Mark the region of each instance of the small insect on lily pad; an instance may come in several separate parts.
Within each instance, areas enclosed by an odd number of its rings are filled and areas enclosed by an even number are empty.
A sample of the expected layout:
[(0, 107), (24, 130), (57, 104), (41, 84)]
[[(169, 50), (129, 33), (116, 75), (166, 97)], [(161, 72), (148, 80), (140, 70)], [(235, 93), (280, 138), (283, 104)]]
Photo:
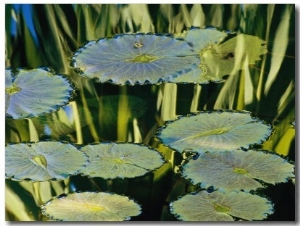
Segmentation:
[(70, 175), (75, 174), (88, 163), (88, 157), (74, 146), (70, 144), (52, 141), (48, 141), (46, 142), (28, 143), (10, 144), (5, 147), (5, 171), (6, 177), (16, 180), (23, 180), (28, 179), (34, 181), (46, 181), (52, 179), (66, 179)]
[(115, 84), (121, 85), (130, 84), (128, 85), (143, 84), (156, 84), (160, 82), (172, 82), (172, 79), (181, 75), (197, 67), (200, 62), (199, 56), (185, 41), (176, 39), (167, 35), (149, 34), (122, 34), (109, 39), (101, 39), (97, 41), (92, 41), (87, 44), (76, 52), (73, 57), (73, 67), (84, 76), (91, 78), (97, 78), (97, 82), (111, 82)]
[(235, 192), (223, 193), (216, 191), (209, 193), (206, 191), (201, 191), (195, 194), (188, 194), (171, 203), (170, 206), (171, 213), (175, 215), (179, 220), (186, 221), (234, 221), (234, 217), (249, 221), (256, 220), (261, 220), (265, 219), (269, 215), (273, 213), (273, 207), (269, 200), (260, 196), (242, 192)]
[(275, 154), (265, 153), (261, 151), (249, 150), (247, 151), (237, 150), (232, 151), (216, 152), (210, 153), (208, 152), (201, 155), (195, 160), (190, 160), (187, 164), (183, 166), (182, 175), (186, 178), (191, 180), (194, 185), (200, 183), (200, 187), (207, 188), (211, 186), (219, 189), (228, 191), (233, 190), (240, 190), (249, 191), (264, 187), (257, 179), (266, 182), (264, 183), (274, 184), (284, 182), (294, 177), (294, 165), (290, 163), (286, 160)]
[(182, 153), (187, 150), (200, 153), (216, 151), (237, 149), (242, 147), (247, 148), (252, 144), (256, 144), (261, 143), (269, 137), (272, 131), (271, 126), (258, 119), (251, 116), (249, 112), (219, 111), (214, 111), (210, 112), (201, 112), (196, 114), (180, 117), (174, 121), (169, 122), (159, 130), (158, 136), (164, 144)]
[(165, 162), (165, 161), (159, 152), (148, 147), (139, 144), (129, 143), (99, 143), (101, 144), (96, 144), (84, 146), (81, 150), (86, 153), (89, 158), (90, 164), (88, 165), (80, 171), (84, 175), (91, 177), (101, 177), (106, 179), (123, 178), (132, 178), (136, 177), (141, 176), (162, 166)]
[(74, 193), (68, 194), (64, 196), (54, 198), (41, 206), (42, 214), (52, 219), (62, 221), (121, 221), (130, 220), (132, 216), (136, 216), (141, 213), (141, 209), (140, 205), (135, 202), (128, 197), (120, 195), (102, 192), (84, 192), (80, 193)]
[(71, 96), (73, 89), (67, 79), (60, 75), (55, 75), (44, 69), (39, 68), (30, 70), (20, 69), (18, 73), (14, 73), (10, 70), (5, 70), (5, 90), (6, 112), (7, 117), (11, 117), (15, 119), (25, 118), (37, 116), (41, 114), (57, 110), (61, 106), (67, 104)]

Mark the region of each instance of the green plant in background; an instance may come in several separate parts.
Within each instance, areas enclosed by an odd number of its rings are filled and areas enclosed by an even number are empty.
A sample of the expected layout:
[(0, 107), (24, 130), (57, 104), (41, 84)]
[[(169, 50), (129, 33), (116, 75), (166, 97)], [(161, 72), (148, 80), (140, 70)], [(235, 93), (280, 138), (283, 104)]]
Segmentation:
[(61, 143), (61, 142), (51, 141), (47, 142), (10, 144), (5, 147), (5, 173), (6, 177), (15, 180), (23, 180), (27, 179), (35, 181), (46, 181), (52, 179), (56, 179), (60, 180), (65, 179), (72, 174), (76, 174), (84, 165), (88, 164), (88, 158), (82, 151), (78, 151), (76, 147), (70, 144)]
[(89, 164), (85, 167), (80, 170), (81, 174), (91, 177), (101, 177), (106, 179), (123, 178), (131, 178), (141, 176), (149, 172), (151, 172), (162, 166), (165, 162), (162, 156), (155, 150), (151, 149), (148, 147), (137, 144), (125, 143), (101, 143), (99, 144), (88, 145), (81, 148), (81, 149), (89, 158)]
[(52, 199), (46, 203), (41, 207), (43, 214), (49, 218), (61, 221), (121, 221), (130, 220), (130, 217), (139, 215), (141, 212), (141, 208), (139, 204), (125, 196), (115, 194), (100, 192), (97, 193), (93, 192), (82, 192), (80, 193), (74, 193), (68, 194), (64, 196), (56, 197)]
[(54, 75), (48, 71), (43, 69), (23, 70), (21, 69), (17, 74), (8, 69), (5, 69), (5, 103), (6, 115), (15, 119), (23, 118), (34, 117), (40, 114), (55, 111), (60, 107), (68, 103), (69, 99), (71, 98), (73, 89), (66, 78), (58, 75)]
[(177, 218), (183, 221), (234, 221), (234, 218), (238, 218), (244, 220), (260, 220), (265, 219), (268, 215), (273, 213), (273, 207), (269, 200), (265, 198), (247, 193), (241, 192), (235, 192), (223, 193), (216, 191), (210, 193), (206, 191), (201, 191), (195, 194), (188, 194), (171, 203), (170, 206), (170, 210), (172, 214), (176, 215)]
[(191, 180), (194, 185), (200, 183), (201, 188), (208, 188), (212, 186), (216, 189), (228, 191), (235, 190), (240, 190), (249, 191), (265, 187), (260, 181), (270, 184), (275, 184), (285, 182), (295, 177), (294, 172), (294, 165), (288, 162), (283, 158), (275, 154), (265, 153), (261, 151), (251, 150), (244, 151), (240, 150), (234, 150), (230, 151), (226, 151), (209, 153), (209, 152), (202, 154), (195, 160), (191, 160), (182, 167), (182, 175), (186, 178)]
[(215, 151), (229, 150), (241, 148), (241, 147), (246, 148), (253, 144), (261, 143), (269, 137), (271, 133), (271, 126), (258, 119), (251, 116), (250, 112), (212, 111), (204, 111), (196, 114), (185, 116), (180, 116), (177, 120), (168, 122), (164, 127), (160, 128), (157, 135), (160, 140), (166, 145), (182, 153), (186, 150), (201, 153), (208, 151), (210, 152)]

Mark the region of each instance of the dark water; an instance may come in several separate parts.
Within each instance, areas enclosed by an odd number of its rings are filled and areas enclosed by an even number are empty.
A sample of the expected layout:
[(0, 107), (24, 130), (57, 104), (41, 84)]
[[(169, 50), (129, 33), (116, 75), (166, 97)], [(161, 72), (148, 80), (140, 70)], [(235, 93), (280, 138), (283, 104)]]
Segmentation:
[[(6, 178), (6, 221), (49, 220), (41, 214), (39, 206), (53, 197), (73, 191), (108, 191), (133, 197), (143, 208), (142, 214), (131, 219), (146, 221), (173, 221), (177, 219), (169, 212), (168, 203), (178, 197), (198, 189), (175, 172), (183, 159), (179, 153), (164, 146), (155, 136), (158, 128), (169, 120), (173, 120), (178, 116), (200, 111), (223, 109), (230, 110), (245, 110), (272, 125), (276, 132), (268, 140), (256, 147), (266, 150), (273, 151), (295, 162), (295, 129), (292, 125), (295, 119), (295, 5), (195, 5), (160, 5), (156, 4), (146, 5), (67, 5), (6, 5), (6, 68), (35, 68), (44, 66), (52, 68), (56, 73), (67, 75), (76, 87), (76, 93), (71, 102), (72, 110), (67, 114), (62, 111), (50, 113), (35, 118), (17, 120), (5, 119), (5, 143), (33, 142), (47, 140), (65, 141), (79, 145), (108, 141), (143, 143), (159, 150), (169, 162), (154, 172), (138, 178), (106, 180), (99, 178), (90, 179), (82, 176), (73, 176), (63, 181), (49, 181), (38, 183), (28, 181), (18, 182)], [(266, 41), (268, 53), (263, 55), (261, 59), (248, 67), (248, 73), (241, 69), (234, 75), (224, 75), (225, 82), (199, 85), (195, 84), (174, 84), (166, 83), (154, 85), (120, 86), (107, 83), (101, 84), (93, 80), (80, 77), (70, 66), (70, 56), (78, 48), (88, 41), (128, 32), (178, 33), (191, 26), (212, 26), (222, 30), (228, 30), (256, 36)], [(295, 182), (289, 182), (270, 186), (260, 192), (274, 202), (275, 212), (265, 220), (270, 221), (295, 221)], [(123, 109), (119, 107), (121, 96), (138, 97), (141, 102), (135, 103), (129, 111), (137, 116), (133, 118), (122, 117)], [(78, 130), (74, 125), (75, 117), (83, 126)], [(251, 83), (247, 78), (247, 73), (251, 74)], [(118, 99), (104, 99), (113, 96)], [(8, 203), (15, 203), (13, 208)], [(78, 109), (76, 116), (74, 106)], [(47, 133), (45, 127), (50, 128)]]

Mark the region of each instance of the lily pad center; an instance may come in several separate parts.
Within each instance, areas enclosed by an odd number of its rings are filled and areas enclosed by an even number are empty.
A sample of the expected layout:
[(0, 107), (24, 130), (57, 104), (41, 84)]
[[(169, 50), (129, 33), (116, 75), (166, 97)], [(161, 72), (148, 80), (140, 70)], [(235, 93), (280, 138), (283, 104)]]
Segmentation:
[(5, 89), (6, 93), (9, 93), (7, 94), (11, 95), (15, 94), (21, 91), (22, 89), (14, 84), (12, 86)]
[(152, 55), (142, 54), (140, 55), (139, 55), (135, 57), (132, 59), (126, 60), (126, 62), (141, 63), (149, 63), (154, 61), (160, 58)]

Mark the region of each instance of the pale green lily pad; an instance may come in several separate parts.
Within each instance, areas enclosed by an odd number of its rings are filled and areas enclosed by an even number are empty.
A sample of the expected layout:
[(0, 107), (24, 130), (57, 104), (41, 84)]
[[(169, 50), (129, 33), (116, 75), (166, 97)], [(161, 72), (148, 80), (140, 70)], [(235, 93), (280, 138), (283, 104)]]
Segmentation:
[(217, 44), (218, 44), (228, 36), (228, 33), (221, 31), (220, 31), (215, 28), (211, 27), (203, 28), (197, 28), (195, 27), (185, 31), (181, 34), (177, 34), (175, 37), (184, 39), (187, 42), (191, 45), (195, 52), (199, 53), (205, 49)]
[(162, 156), (157, 151), (145, 146), (139, 144), (129, 143), (99, 143), (101, 144), (88, 145), (83, 147), (82, 151), (86, 153), (89, 157), (90, 164), (88, 165), (80, 171), (84, 175), (91, 177), (101, 177), (106, 179), (123, 178), (132, 178), (145, 175), (145, 174), (158, 168), (162, 166), (165, 162)]
[(6, 178), (10, 178), (16, 180), (23, 180), (28, 179), (34, 181), (46, 181), (52, 179), (65, 179), (69, 176), (77, 173), (79, 169), (85, 166), (88, 162), (87, 156), (83, 152), (79, 151), (76, 147), (70, 144), (52, 141), (47, 142), (27, 143), (12, 144), (5, 146), (5, 170)]
[(201, 155), (195, 160), (190, 160), (187, 164), (183, 166), (182, 175), (186, 178), (191, 180), (194, 185), (200, 183), (200, 187), (207, 188), (211, 186), (219, 189), (228, 191), (235, 190), (240, 190), (249, 191), (264, 187), (257, 179), (266, 183), (275, 184), (284, 182), (294, 177), (294, 165), (290, 163), (286, 160), (275, 154), (265, 153), (261, 151), (249, 150), (247, 151), (237, 150), (232, 151), (216, 152), (210, 153), (208, 152)]
[(247, 148), (252, 144), (259, 144), (266, 140), (270, 135), (272, 130), (270, 125), (265, 124), (258, 119), (251, 116), (249, 112), (212, 111), (214, 112), (202, 112), (192, 115), (179, 117), (177, 120), (168, 122), (166, 125), (159, 130), (158, 136), (164, 144), (182, 153), (186, 150), (200, 153), (216, 151), (237, 149), (242, 147)]
[(139, 215), (141, 212), (141, 208), (139, 204), (130, 199), (126, 196), (102, 192), (83, 192), (81, 193), (76, 193), (68, 194), (62, 197), (57, 197), (49, 201), (41, 206), (42, 214), (50, 218), (55, 220), (66, 221), (121, 221), (130, 220), (131, 217)]
[(179, 220), (186, 221), (234, 221), (234, 217), (239, 218), (250, 221), (255, 220), (263, 220), (269, 215), (273, 213), (273, 207), (271, 203), (265, 198), (255, 195), (249, 193), (239, 192), (235, 192), (223, 193), (216, 191), (209, 193), (206, 191), (201, 191), (196, 194), (188, 194), (171, 203), (170, 206), (171, 213), (175, 215)]
[(240, 34), (218, 45), (214, 45), (206, 49), (200, 53), (201, 62), (201, 66), (205, 72), (202, 74), (203, 78), (206, 78), (212, 81), (222, 81), (224, 76), (233, 74), (242, 69), (246, 66), (255, 64), (257, 61), (261, 60), (261, 55), (266, 54), (268, 51), (266, 47), (266, 42), (258, 37), (250, 35), (244, 34)]
[(199, 65), (200, 61), (199, 56), (185, 41), (176, 39), (169, 36), (153, 34), (122, 34), (109, 39), (101, 39), (97, 41), (92, 41), (87, 44), (74, 53), (73, 60), (73, 66), (80, 74), (89, 78), (96, 78), (96, 82), (109, 82), (120, 85), (151, 84), (156, 84), (162, 82), (172, 82), (174, 78), (186, 73)]
[(9, 70), (5, 70), (5, 99), (6, 103), (5, 107), (7, 116), (16, 119), (34, 117), (46, 112), (56, 111), (61, 106), (65, 105), (71, 97), (71, 94), (73, 90), (67, 79), (59, 75), (54, 75), (48, 71), (41, 68), (29, 70), (21, 69), (16, 75)]

